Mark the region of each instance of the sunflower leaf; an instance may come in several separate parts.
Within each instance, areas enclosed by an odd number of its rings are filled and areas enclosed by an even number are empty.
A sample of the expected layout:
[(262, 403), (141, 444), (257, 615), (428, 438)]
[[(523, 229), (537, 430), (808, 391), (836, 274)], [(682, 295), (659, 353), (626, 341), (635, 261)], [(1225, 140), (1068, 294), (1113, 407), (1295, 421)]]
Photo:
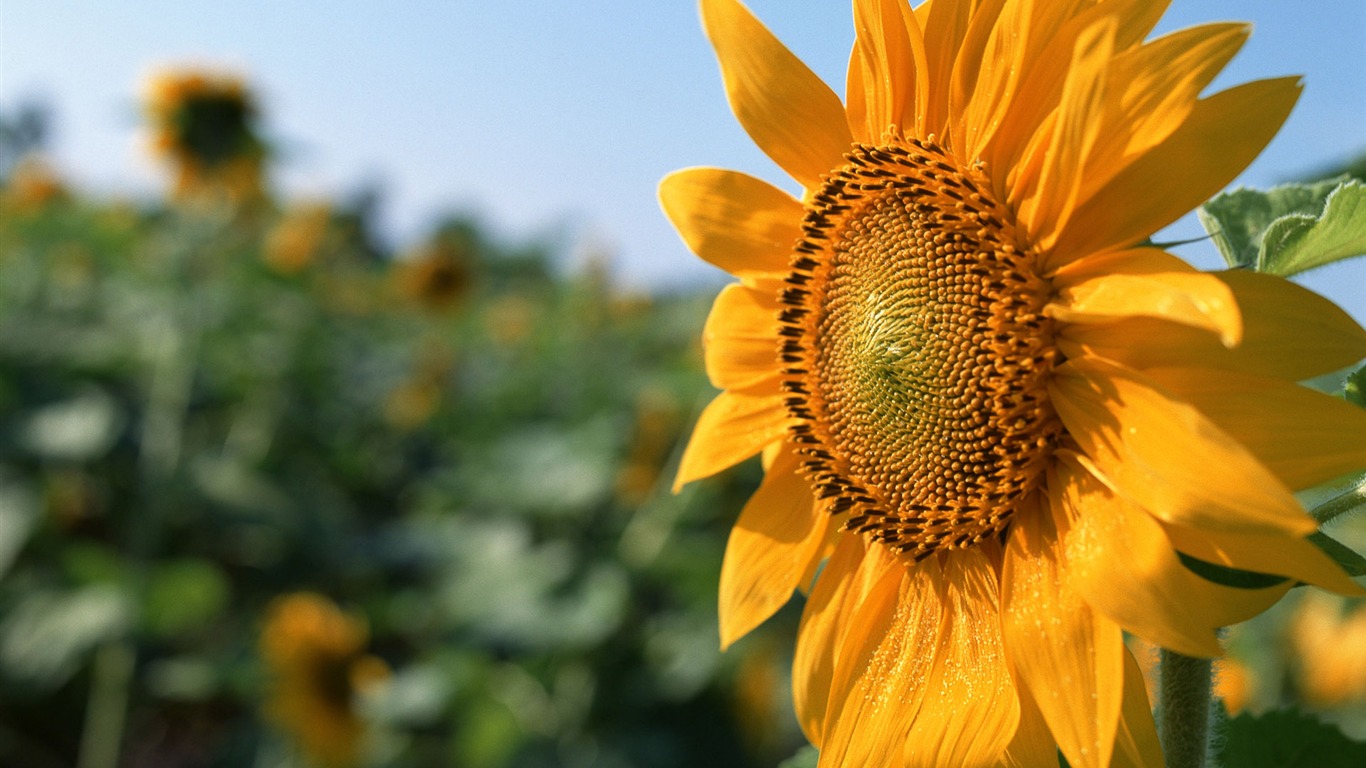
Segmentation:
[(1328, 195), (1321, 216), (1298, 214), (1285, 216), (1272, 223), (1263, 236), (1258, 263), (1259, 271), (1288, 276), (1337, 261), (1366, 254), (1366, 185), (1356, 181), (1349, 181), (1338, 186)]
[(1344, 389), (1344, 395), (1347, 400), (1362, 408), (1366, 408), (1366, 366), (1363, 366), (1349, 376), (1346, 381)]
[(1217, 741), (1219, 754), (1213, 764), (1245, 768), (1351, 768), (1366, 764), (1366, 744), (1351, 740), (1337, 728), (1296, 710), (1283, 708), (1255, 716), (1245, 712), (1228, 720), (1222, 739)]
[[(1320, 531), (1308, 536), (1309, 540), (1322, 551), (1334, 559), (1350, 576), (1355, 577), (1366, 575), (1366, 558), (1345, 545)], [(1366, 498), (1361, 502), (1366, 505)]]
[(1289, 216), (1297, 216), (1315, 221), (1324, 210), (1326, 200), (1335, 189), (1348, 183), (1347, 176), (1317, 182), (1282, 185), (1266, 191), (1243, 188), (1219, 195), (1204, 204), (1198, 211), (1200, 220), (1231, 268), (1254, 268), (1263, 263), (1263, 242), (1267, 233), (1277, 221)]
[(1178, 552), (1179, 559), (1186, 568), (1205, 580), (1224, 586), (1242, 589), (1263, 589), (1286, 581), (1285, 577), (1232, 568), (1209, 562)]

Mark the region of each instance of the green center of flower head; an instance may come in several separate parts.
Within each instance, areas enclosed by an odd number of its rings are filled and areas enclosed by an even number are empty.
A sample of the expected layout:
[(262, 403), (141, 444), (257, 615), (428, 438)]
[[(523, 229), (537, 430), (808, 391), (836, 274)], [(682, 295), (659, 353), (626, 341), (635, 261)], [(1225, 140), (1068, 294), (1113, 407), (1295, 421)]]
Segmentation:
[(1050, 321), (1042, 315), (1051, 287), (1034, 272), (1035, 258), (1017, 243), (1008, 211), (989, 197), (989, 185), (979, 168), (963, 167), (932, 141), (896, 139), (881, 147), (857, 146), (807, 205), (803, 239), (794, 254), (780, 330), (790, 413), (798, 420), (791, 437), (808, 459), (802, 467), (833, 513), (848, 515), (844, 528), (861, 532), (916, 560), (945, 549), (970, 547), (1006, 529), (1012, 514), (1039, 484), (1062, 429), (1047, 397), (1046, 380), (1059, 358)]

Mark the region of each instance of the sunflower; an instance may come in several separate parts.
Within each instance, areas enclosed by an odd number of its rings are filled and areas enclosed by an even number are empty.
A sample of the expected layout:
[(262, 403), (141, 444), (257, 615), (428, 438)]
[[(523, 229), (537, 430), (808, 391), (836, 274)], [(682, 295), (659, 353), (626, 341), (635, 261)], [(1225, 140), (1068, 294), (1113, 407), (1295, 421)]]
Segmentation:
[(1162, 763), (1138, 667), (1124, 647), (1124, 630), (1182, 655), (1218, 656), (1217, 629), (1264, 610), (1292, 583), (1241, 590), (1203, 579), (1184, 564), (1191, 558), (1359, 593), (1357, 585), (1309, 540), (1316, 527), (1291, 492), (1366, 466), (1366, 412), (1294, 383), (1366, 357), (1366, 331), (1332, 303), (1279, 278), (1244, 272), (1201, 274), (1147, 239), (1228, 183), (1276, 133), (1301, 91), (1296, 77), (1257, 81), (1205, 96), (1201, 92), (1246, 40), (1245, 24), (1209, 24), (1144, 41), (1168, 3), (1139, 1), (930, 0), (913, 9), (900, 0), (855, 0), (855, 43), (844, 103), (736, 0), (701, 0), (702, 14), (734, 113), (758, 146), (803, 188), (800, 198), (739, 172), (699, 167), (671, 174), (660, 185), (661, 205), (693, 252), (740, 279), (720, 292), (704, 329), (705, 368), (722, 392), (700, 416), (677, 473), (679, 487), (761, 453), (766, 476), (731, 532), (721, 572), (720, 631), (726, 647), (808, 588), (792, 670), (797, 717), (824, 765), (1057, 765), (1055, 745), (1073, 766)]
[(153, 151), (170, 163), (175, 174), (175, 195), (181, 199), (223, 196), (234, 203), (257, 199), (263, 194), (262, 169), (265, 158), (265, 147), (255, 128), (256, 102), (242, 80), (234, 76), (197, 70), (159, 72), (146, 85), (145, 110), (151, 125)]
[(358, 762), (360, 741), (365, 728), (355, 708), (358, 695), (388, 677), (388, 668), (380, 659), (363, 654), (368, 635), (363, 621), (344, 614), (328, 598), (312, 593), (295, 593), (278, 598), (270, 607), (261, 639), (261, 652), (273, 676), (272, 692), (265, 709), (267, 716), (293, 737), (312, 764), (323, 766), (348, 766)]

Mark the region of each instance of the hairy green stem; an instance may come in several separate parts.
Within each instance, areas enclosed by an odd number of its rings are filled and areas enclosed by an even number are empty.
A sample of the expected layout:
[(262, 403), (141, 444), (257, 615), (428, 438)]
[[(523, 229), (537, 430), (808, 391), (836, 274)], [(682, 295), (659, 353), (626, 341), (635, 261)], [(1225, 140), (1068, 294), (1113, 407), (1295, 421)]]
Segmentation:
[(1167, 768), (1204, 768), (1209, 743), (1212, 676), (1212, 660), (1188, 657), (1170, 650), (1161, 649), (1158, 727)]

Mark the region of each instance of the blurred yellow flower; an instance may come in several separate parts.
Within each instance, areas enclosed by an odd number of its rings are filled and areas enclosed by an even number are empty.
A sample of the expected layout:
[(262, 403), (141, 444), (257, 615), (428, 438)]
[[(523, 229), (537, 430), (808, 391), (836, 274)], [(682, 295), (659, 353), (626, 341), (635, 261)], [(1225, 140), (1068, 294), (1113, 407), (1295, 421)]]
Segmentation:
[(325, 203), (318, 202), (298, 205), (288, 210), (268, 233), (264, 249), (264, 258), (267, 264), (278, 273), (289, 275), (296, 274), (315, 262), (326, 241), (331, 218), (331, 207)]
[(1304, 700), (1320, 708), (1330, 708), (1366, 701), (1366, 609), (1358, 602), (1350, 602), (1325, 594), (1307, 594), (1300, 603), (1291, 625), (1291, 644), (1299, 665), (1298, 682)]
[(437, 239), (425, 245), (396, 267), (397, 288), (401, 296), (429, 310), (441, 312), (455, 308), (469, 290), (472, 280), (470, 255), (460, 246)]
[(1276, 132), (1300, 94), (1296, 77), (1249, 83), (1202, 98), (1200, 94), (1245, 41), (1245, 24), (1209, 24), (1144, 42), (1167, 3), (1082, 3), (854, 0), (856, 40), (844, 103), (736, 0), (701, 0), (702, 13), (735, 115), (761, 149), (804, 188), (800, 199), (749, 175), (705, 167), (676, 172), (661, 183), (660, 203), (696, 254), (740, 279), (717, 297), (703, 335), (707, 372), (722, 392), (702, 414), (679, 466), (678, 486), (762, 453), (766, 477), (733, 528), (721, 572), (721, 644), (729, 645), (810, 586), (792, 674), (798, 718), (825, 766), (1053, 764), (1055, 744), (1073, 767), (1162, 763), (1138, 668), (1123, 646), (1123, 630), (1189, 656), (1219, 655), (1216, 629), (1259, 613), (1290, 588), (1233, 589), (1199, 578), (1177, 554), (1352, 592), (1359, 587), (1306, 537), (1317, 529), (1291, 492), (1366, 466), (1366, 412), (1294, 383), (1366, 357), (1366, 331), (1330, 303), (1284, 280), (1252, 273), (1203, 274), (1145, 241), (1236, 177)]
[(151, 78), (145, 89), (144, 103), (152, 134), (151, 145), (154, 152), (171, 165), (174, 175), (174, 194), (179, 199), (224, 199), (237, 203), (258, 199), (263, 193), (264, 145), (255, 128), (256, 105), (242, 80), (236, 76), (197, 70), (161, 72)]
[(8, 212), (30, 214), (40, 211), (52, 204), (66, 199), (70, 196), (66, 186), (48, 161), (36, 156), (28, 156), (19, 161), (13, 168), (0, 195), (0, 208)]
[(350, 766), (357, 761), (364, 725), (356, 711), (357, 697), (388, 677), (388, 669), (382, 660), (364, 653), (369, 635), (362, 620), (342, 613), (330, 600), (314, 593), (295, 593), (278, 598), (269, 608), (261, 638), (261, 653), (272, 674), (271, 690), (264, 713), (292, 737), (311, 761), (322, 766)]

